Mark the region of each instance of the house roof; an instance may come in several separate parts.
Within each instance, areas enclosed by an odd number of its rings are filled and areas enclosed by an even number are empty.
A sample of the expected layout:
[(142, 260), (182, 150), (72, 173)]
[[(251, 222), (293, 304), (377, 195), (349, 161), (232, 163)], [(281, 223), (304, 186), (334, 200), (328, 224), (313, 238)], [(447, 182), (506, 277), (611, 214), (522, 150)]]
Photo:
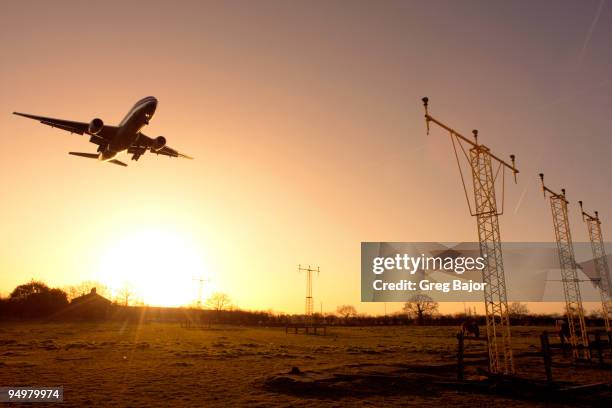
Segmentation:
[(71, 304), (91, 303), (102, 304), (102, 303), (110, 305), (111, 301), (100, 295), (96, 291), (95, 287), (91, 289), (90, 293), (85, 294), (76, 298), (72, 299)]

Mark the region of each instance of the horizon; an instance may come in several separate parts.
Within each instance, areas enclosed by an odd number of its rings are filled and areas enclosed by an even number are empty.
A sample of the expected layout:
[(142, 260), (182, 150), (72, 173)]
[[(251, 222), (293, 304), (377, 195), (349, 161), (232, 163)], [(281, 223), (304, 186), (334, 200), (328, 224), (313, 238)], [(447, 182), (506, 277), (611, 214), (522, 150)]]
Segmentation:
[[(55, 288), (43, 282), (32, 279), (22, 284), (41, 283), (52, 289), (59, 289), (65, 293), (70, 304), (75, 299), (90, 294), (95, 288), (96, 294), (111, 301), (114, 305), (128, 307), (137, 307), (171, 309), (180, 309), (206, 311), (216, 311), (213, 304), (215, 295), (228, 295), (223, 292), (211, 292), (208, 298), (203, 296), (199, 304), (197, 298), (186, 304), (168, 305), (147, 303), (139, 297), (137, 292), (129, 292), (130, 302), (124, 305), (124, 298), (120, 291), (113, 291), (101, 282), (93, 281), (83, 281), (78, 284)], [(481, 302), (435, 302), (438, 309), (443, 309), (432, 314), (432, 318), (451, 316), (472, 316), (481, 317), (485, 315)], [(510, 301), (509, 305), (521, 305), (527, 308), (524, 316), (563, 316), (564, 302), (528, 302)], [(383, 305), (384, 311), (364, 312), (359, 310), (359, 304), (356, 308), (356, 316), (373, 317), (399, 316), (407, 313), (403, 308), (409, 302), (386, 301), (388, 302), (378, 302)], [(277, 316), (285, 315), (304, 316), (304, 311), (291, 313), (280, 310), (243, 308), (233, 303), (233, 299), (227, 298), (228, 303), (220, 310), (231, 311), (241, 311), (249, 313), (267, 313)], [(592, 301), (584, 301), (585, 315), (594, 316), (601, 314), (601, 303)], [(337, 305), (336, 309), (324, 310), (314, 308), (313, 314), (324, 316), (341, 316), (340, 308), (346, 306), (356, 307), (353, 305)], [(0, 292), (0, 300), (10, 298), (10, 292), (5, 295)], [(388, 305), (395, 306), (395, 310), (390, 309)], [(541, 307), (532, 309), (534, 304)], [(458, 308), (458, 304), (462, 309)]]

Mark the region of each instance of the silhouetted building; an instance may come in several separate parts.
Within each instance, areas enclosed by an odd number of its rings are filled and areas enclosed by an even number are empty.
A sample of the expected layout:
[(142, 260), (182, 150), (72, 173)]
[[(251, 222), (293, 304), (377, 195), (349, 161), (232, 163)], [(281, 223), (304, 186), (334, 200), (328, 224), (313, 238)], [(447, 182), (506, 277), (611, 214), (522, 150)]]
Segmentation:
[(74, 298), (69, 307), (69, 315), (73, 317), (92, 319), (102, 319), (107, 317), (110, 311), (112, 305), (111, 301), (96, 293), (96, 288), (92, 288), (90, 293)]

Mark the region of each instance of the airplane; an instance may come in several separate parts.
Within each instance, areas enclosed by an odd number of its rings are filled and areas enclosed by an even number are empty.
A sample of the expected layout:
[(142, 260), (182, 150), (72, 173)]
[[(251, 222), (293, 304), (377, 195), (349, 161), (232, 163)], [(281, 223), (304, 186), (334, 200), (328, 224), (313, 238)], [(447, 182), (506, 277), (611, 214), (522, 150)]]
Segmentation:
[(120, 123), (116, 126), (105, 125), (101, 118), (94, 118), (89, 123), (50, 118), (17, 112), (13, 112), (13, 114), (36, 120), (43, 124), (56, 128), (81, 135), (85, 134), (90, 136), (89, 141), (94, 144), (98, 145), (97, 153), (68, 152), (72, 155), (88, 158), (97, 159), (103, 162), (107, 162), (126, 167), (126, 164), (116, 159), (118, 154), (125, 151), (132, 155), (131, 159), (137, 161), (147, 150), (153, 153), (173, 157), (192, 158), (171, 148), (166, 145), (166, 138), (162, 136), (151, 138), (142, 133), (141, 129), (146, 125), (148, 125), (156, 110), (158, 101), (155, 97), (149, 96), (138, 101), (131, 109)]

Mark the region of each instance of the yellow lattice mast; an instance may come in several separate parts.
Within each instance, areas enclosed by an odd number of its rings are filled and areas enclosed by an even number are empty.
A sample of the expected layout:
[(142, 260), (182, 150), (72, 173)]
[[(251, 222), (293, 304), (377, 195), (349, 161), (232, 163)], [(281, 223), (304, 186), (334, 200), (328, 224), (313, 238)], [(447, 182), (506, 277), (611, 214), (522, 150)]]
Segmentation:
[[(518, 171), (515, 166), (515, 156), (511, 155), (511, 165), (492, 154), (488, 147), (478, 143), (478, 131), (473, 131), (474, 141), (470, 140), (431, 116), (428, 110), (428, 98), (423, 98), (428, 135), (430, 128), (430, 123), (434, 123), (449, 133), (452, 143), (471, 215), (476, 217), (481, 256), (485, 259), (485, 267), (482, 272), (485, 285), (484, 296), (485, 303), (489, 369), (491, 373), (506, 374), (514, 373), (514, 368), (505, 276), (503, 263), (500, 232), (498, 216), (503, 214), (504, 180), (505, 170), (509, 169), (514, 176), (515, 182)], [(459, 159), (457, 147), (462, 151), (471, 169), (474, 199), (474, 212), (472, 209)], [(501, 201), (501, 212), (498, 208), (495, 186), (501, 171), (502, 188)], [(469, 153), (464, 149), (469, 147)]]
[(541, 184), (544, 195), (549, 194), (551, 209), (560, 265), (561, 275), (564, 291), (566, 315), (570, 333), (569, 340), (572, 347), (574, 359), (581, 356), (577, 345), (582, 345), (582, 357), (590, 359), (589, 345), (584, 316), (584, 312), (580, 290), (576, 264), (568, 216), (566, 193), (565, 189), (561, 189), (561, 195), (555, 192), (544, 185), (544, 174), (540, 173)]
[(602, 313), (604, 320), (606, 331), (611, 331), (610, 322), (612, 315), (612, 284), (601, 229), (601, 222), (599, 216), (598, 211), (594, 212), (594, 216), (584, 211), (583, 206), (583, 202), (579, 201), (582, 217), (587, 225), (593, 256), (593, 260), (595, 268), (599, 281), (599, 288), (602, 304)]

